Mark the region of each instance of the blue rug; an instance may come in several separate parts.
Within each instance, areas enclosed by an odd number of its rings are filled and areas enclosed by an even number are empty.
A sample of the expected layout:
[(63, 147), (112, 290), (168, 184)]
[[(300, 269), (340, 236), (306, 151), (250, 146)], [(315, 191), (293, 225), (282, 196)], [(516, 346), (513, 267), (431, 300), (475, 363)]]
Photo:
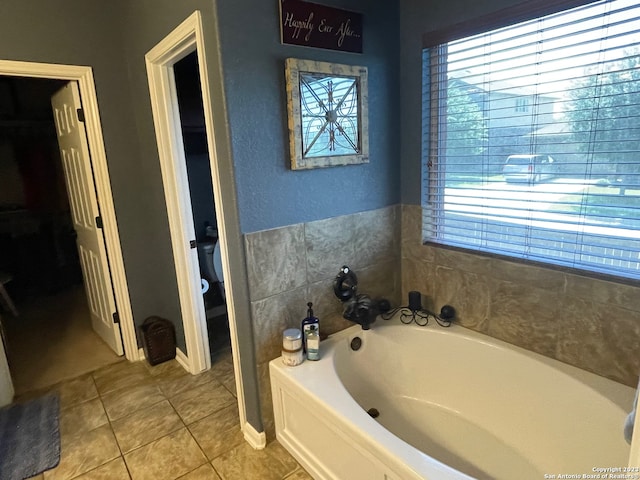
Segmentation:
[(59, 395), (49, 395), (21, 404), (15, 404), (0, 409), (0, 480), (21, 480), (34, 476), (58, 465), (60, 458), (59, 409)]

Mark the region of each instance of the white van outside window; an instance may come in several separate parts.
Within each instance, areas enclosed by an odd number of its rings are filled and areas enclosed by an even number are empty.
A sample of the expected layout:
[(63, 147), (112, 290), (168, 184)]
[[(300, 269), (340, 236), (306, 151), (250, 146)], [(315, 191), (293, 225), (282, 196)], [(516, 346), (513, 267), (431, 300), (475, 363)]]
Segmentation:
[(503, 167), (503, 174), (506, 182), (523, 182), (534, 183), (555, 177), (558, 173), (556, 164), (551, 156), (547, 155), (510, 155), (507, 159)]

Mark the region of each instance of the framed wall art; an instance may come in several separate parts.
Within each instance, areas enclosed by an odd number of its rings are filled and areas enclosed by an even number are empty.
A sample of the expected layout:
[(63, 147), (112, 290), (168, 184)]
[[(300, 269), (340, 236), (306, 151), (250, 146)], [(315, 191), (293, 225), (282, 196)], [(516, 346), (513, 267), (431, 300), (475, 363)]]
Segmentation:
[(289, 58), (286, 62), (286, 79), (291, 169), (302, 169), (368, 163), (368, 114), (367, 71), (366, 67), (346, 65)]

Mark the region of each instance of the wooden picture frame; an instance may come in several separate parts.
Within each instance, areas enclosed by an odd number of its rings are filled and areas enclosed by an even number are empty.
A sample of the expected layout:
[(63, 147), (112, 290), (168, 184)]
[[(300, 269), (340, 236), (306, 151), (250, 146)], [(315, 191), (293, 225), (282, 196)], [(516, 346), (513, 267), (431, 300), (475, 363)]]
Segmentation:
[(288, 58), (286, 62), (286, 79), (291, 169), (304, 169), (368, 163), (368, 80), (366, 67)]

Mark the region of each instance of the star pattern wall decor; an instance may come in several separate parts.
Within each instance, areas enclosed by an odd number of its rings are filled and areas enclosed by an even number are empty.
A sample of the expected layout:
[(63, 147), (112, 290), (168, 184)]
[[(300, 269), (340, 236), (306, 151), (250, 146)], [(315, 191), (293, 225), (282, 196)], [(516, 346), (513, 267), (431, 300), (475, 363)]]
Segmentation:
[(367, 75), (367, 68), (295, 59), (286, 59), (287, 95), (288, 105), (291, 163), (292, 169), (303, 169), (363, 163), (368, 163)]

